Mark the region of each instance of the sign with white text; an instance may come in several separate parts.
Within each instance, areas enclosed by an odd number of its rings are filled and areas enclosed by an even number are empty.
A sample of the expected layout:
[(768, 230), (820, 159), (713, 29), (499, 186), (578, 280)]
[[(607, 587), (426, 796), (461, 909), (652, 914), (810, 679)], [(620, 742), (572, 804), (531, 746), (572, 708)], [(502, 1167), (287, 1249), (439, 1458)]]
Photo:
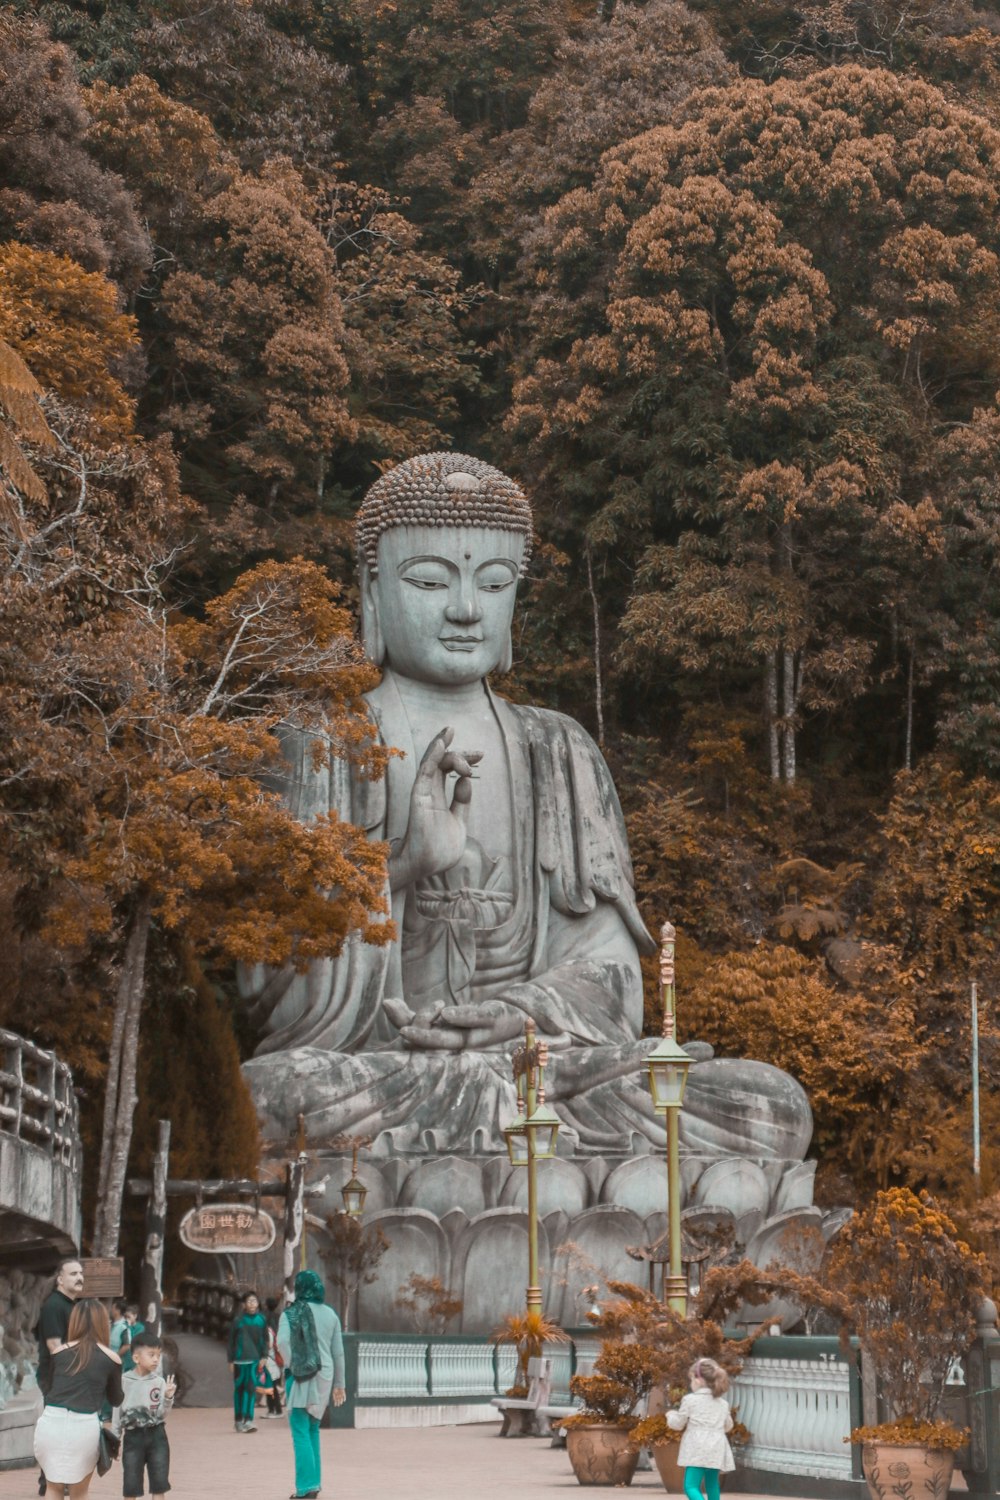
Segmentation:
[(181, 1242), (190, 1249), (206, 1253), (262, 1253), (272, 1246), (277, 1235), (274, 1222), (269, 1213), (246, 1204), (235, 1203), (218, 1203), (194, 1208), (185, 1215), (179, 1227)]

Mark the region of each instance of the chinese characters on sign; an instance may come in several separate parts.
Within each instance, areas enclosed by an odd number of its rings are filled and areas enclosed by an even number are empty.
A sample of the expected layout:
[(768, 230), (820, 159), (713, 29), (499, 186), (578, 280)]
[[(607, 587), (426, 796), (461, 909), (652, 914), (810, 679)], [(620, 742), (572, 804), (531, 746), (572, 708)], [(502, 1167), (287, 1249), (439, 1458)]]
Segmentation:
[(244, 1204), (219, 1203), (192, 1209), (183, 1218), (179, 1230), (182, 1243), (192, 1250), (213, 1253), (223, 1252), (258, 1253), (266, 1251), (275, 1242), (276, 1232), (274, 1222), (268, 1213)]

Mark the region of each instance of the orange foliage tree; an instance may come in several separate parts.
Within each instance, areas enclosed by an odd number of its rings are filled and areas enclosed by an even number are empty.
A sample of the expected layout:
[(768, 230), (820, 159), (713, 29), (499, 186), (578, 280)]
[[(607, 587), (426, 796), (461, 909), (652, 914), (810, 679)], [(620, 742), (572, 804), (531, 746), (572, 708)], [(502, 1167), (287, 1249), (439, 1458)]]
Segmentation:
[[(559, 524), (585, 525), (592, 545), (638, 562), (637, 584), (622, 623), (624, 662), (654, 688), (676, 673), (754, 697), (764, 716), (769, 774), (788, 783), (797, 777), (797, 735), (806, 712), (832, 714), (867, 692), (902, 637), (920, 657), (936, 628), (905, 579), (913, 563), (909, 528), (879, 526), (893, 506), (949, 512), (948, 476), (918, 461), (945, 424), (970, 418), (982, 382), (1000, 376), (991, 329), (1000, 307), (1000, 241), (995, 210), (1000, 134), (925, 83), (855, 66), (841, 66), (800, 80), (742, 81), (692, 96), (680, 122), (653, 130), (606, 153), (592, 186), (567, 194), (532, 238), (528, 270), (535, 277), (538, 320), (507, 423), (512, 440), (529, 443), (530, 462)], [(888, 587), (897, 603), (887, 619), (878, 608)]]

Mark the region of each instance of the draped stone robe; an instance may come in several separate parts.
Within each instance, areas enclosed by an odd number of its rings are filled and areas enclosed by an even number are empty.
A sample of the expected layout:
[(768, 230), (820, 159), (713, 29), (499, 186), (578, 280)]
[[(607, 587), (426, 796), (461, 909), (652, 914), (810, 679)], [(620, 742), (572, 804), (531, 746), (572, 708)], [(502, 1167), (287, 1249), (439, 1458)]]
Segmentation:
[[(513, 855), (499, 859), (470, 839), (464, 859), (446, 874), (390, 894), (399, 940), (380, 948), (349, 937), (339, 958), (312, 964), (308, 972), (243, 970), (240, 988), (264, 1034), (247, 1072), (268, 1136), (286, 1140), (300, 1111), (314, 1145), (344, 1133), (372, 1135), (379, 1151), (502, 1152), (502, 1128), (516, 1113), (507, 1042), (500, 1049), (440, 1052), (407, 1049), (381, 1004), (386, 995), (402, 997), (412, 1009), (436, 1002), (468, 1004), (499, 998), (530, 1016), (552, 1050), (548, 1091), (565, 1123), (563, 1139), (585, 1153), (645, 1149), (662, 1143), (662, 1125), (652, 1113), (643, 1062), (654, 1042), (641, 1040), (642, 986), (638, 955), (655, 949), (638, 912), (621, 808), (607, 767), (595, 744), (576, 722), (558, 713), (489, 697), (504, 740), (514, 833)], [(285, 745), (290, 771), (281, 790), (303, 821), (329, 810), (393, 845), (405, 836), (414, 773), (424, 747), (417, 747), (391, 670), (367, 699), (379, 738), (406, 753), (391, 760), (383, 782), (365, 782), (334, 758), (316, 767), (310, 743), (295, 735)], [(693, 1149), (745, 1151), (747, 1121), (760, 1116), (760, 1088), (783, 1078), (798, 1097), (798, 1085), (767, 1065), (703, 1062), (693, 1069), (682, 1123)], [(768, 1102), (752, 1155), (801, 1156), (809, 1138), (799, 1145), (802, 1097), (789, 1098), (776, 1114)], [(748, 1069), (734, 1095), (733, 1066)], [(712, 1118), (701, 1121), (701, 1099)]]

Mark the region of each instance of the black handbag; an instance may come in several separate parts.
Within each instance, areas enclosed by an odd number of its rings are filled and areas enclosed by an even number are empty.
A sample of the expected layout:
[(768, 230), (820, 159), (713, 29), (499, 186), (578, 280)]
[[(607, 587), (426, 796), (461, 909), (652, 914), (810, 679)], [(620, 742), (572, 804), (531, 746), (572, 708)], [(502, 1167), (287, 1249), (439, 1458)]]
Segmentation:
[(104, 1476), (111, 1468), (113, 1463), (119, 1456), (121, 1444), (121, 1437), (102, 1424), (99, 1428), (99, 1439), (97, 1465), (97, 1472), (99, 1476)]

